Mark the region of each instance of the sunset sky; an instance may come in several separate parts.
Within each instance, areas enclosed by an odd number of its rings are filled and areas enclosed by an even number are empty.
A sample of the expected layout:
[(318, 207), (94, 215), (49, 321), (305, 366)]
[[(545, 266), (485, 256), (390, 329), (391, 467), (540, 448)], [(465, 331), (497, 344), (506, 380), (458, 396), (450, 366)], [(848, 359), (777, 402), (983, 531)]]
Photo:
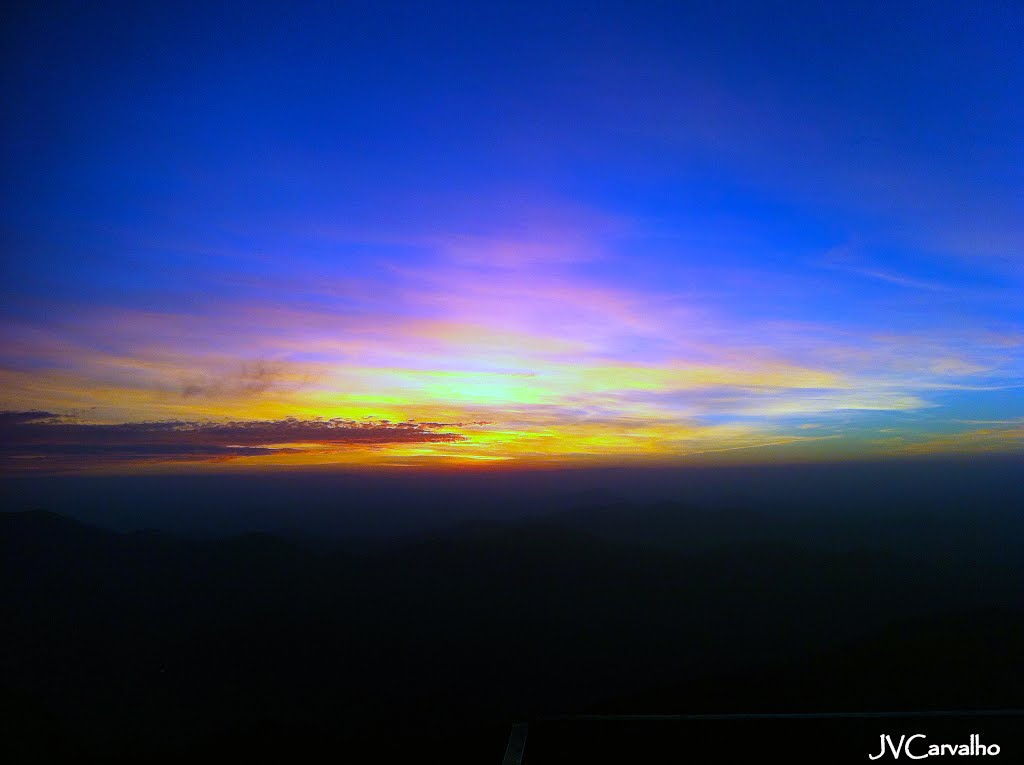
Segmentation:
[(23, 6), (3, 33), (3, 271), (0, 340), (0, 472), (255, 469), (314, 464), (419, 468), (771, 462), (1024, 452), (1024, 12), (1018, 2), (975, 3), (760, 3), (412, 4), (358, 3), (295, 14), (286, 4)]

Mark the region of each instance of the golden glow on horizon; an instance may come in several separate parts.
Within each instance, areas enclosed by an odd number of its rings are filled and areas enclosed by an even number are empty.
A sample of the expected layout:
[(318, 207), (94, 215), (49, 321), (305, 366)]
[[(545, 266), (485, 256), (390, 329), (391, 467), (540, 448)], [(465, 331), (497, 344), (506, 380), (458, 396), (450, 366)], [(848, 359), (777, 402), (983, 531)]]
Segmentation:
[[(36, 410), (71, 416), (78, 423), (214, 422), (340, 419), (362, 422), (422, 424), (416, 439), (390, 441), (337, 443), (260, 441), (261, 453), (125, 461), (96, 469), (187, 469), (199, 466), (446, 466), (670, 463), (675, 460), (827, 459), (832, 456), (1020, 450), (1019, 424), (963, 433), (908, 424), (898, 436), (870, 425), (850, 427), (852, 413), (921, 416), (939, 406), (931, 399), (943, 391), (1013, 388), (1019, 384), (1010, 357), (1020, 345), (1017, 338), (908, 337), (833, 333), (829, 327), (785, 324), (760, 329), (689, 302), (685, 305), (544, 273), (527, 280), (517, 267), (497, 275), (462, 266), (414, 275), (428, 285), (444, 283), (452, 297), (441, 303), (432, 289), (407, 292), (400, 306), (353, 314), (266, 306), (226, 306), (215, 316), (106, 311), (61, 332), (22, 326), (23, 340), (8, 343), (7, 356), (17, 360), (0, 369), (1, 408), (12, 412)], [(441, 309), (445, 319), (420, 316)]]

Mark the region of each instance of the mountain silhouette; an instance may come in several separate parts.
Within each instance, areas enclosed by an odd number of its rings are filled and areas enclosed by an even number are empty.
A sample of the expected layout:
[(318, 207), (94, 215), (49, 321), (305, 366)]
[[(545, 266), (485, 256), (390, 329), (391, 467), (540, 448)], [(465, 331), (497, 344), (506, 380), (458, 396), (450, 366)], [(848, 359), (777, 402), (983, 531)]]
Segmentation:
[[(841, 708), (1021, 705), (1022, 574), (1016, 560), (952, 555), (943, 543), (902, 553), (876, 545), (795, 542), (749, 529), (737, 537), (708, 518), (684, 519), (663, 508), (648, 511), (622, 506), (589, 516), (579, 510), (524, 522), (472, 522), (364, 550), (309, 546), (265, 533), (199, 540), (153, 531), (117, 533), (42, 511), (0, 513), (4, 587), (3, 693), (9, 761), (169, 761), (210, 756), (251, 759), (312, 758), (314, 752), (345, 752), (363, 762), (390, 762), (442, 751), (447, 762), (498, 762), (510, 722), (547, 715), (601, 710), (670, 712), (835, 710)], [(680, 535), (706, 534), (698, 546), (673, 542), (672, 522)], [(630, 538), (618, 532), (629, 517), (638, 531)]]

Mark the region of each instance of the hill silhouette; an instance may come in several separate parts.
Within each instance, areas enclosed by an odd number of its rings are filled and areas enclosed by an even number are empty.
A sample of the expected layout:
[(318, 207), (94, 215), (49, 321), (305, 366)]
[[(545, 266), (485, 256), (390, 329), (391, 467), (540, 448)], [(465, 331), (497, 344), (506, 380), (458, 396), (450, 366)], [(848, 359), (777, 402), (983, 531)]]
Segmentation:
[[(842, 529), (813, 529), (787, 540), (788, 530), (751, 522), (739, 535), (722, 526), (744, 514), (696, 518), (680, 508), (618, 506), (591, 512), (579, 510), (516, 523), (474, 522), (363, 550), (306, 545), (265, 533), (199, 540), (153, 531), (117, 533), (42, 511), (0, 513), (0, 550), (4, 568), (2, 665), (6, 761), (177, 761), (209, 756), (265, 761), (343, 751), (363, 762), (389, 762), (443, 751), (446, 762), (499, 762), (510, 722), (552, 714), (590, 712), (832, 711), (836, 709), (1022, 706), (1022, 571), (1015, 557), (979, 552), (1020, 543), (1005, 527), (973, 519), (940, 519), (930, 528), (918, 518), (874, 527), (861, 519)], [(922, 541), (909, 549), (877, 539), (912, 539), (918, 531)], [(966, 526), (978, 532), (949, 539), (944, 531)]]

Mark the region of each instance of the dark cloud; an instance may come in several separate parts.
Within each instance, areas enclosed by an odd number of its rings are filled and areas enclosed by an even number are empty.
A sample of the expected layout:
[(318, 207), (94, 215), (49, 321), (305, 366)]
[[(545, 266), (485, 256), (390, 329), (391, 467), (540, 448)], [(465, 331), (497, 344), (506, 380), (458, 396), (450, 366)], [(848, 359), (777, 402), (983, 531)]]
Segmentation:
[(272, 390), (294, 390), (305, 386), (313, 382), (313, 375), (301, 374), (296, 369), (283, 364), (264, 361), (256, 361), (241, 364), (234, 372), (219, 377), (201, 376), (181, 381), (181, 391), (184, 398), (227, 395), (242, 396), (256, 396)]
[(468, 422), (423, 422), (419, 423), (420, 426), (426, 428), (444, 428), (474, 426), (481, 426), (493, 424), (493, 421), (472, 421)]
[(41, 411), (15, 412), (0, 412), (0, 454), (8, 466), (31, 459), (92, 458), (98, 463), (113, 461), (215, 460), (243, 456), (255, 456), (301, 451), (306, 448), (276, 446), (282, 444), (310, 444), (309, 450), (408, 443), (456, 442), (464, 440), (464, 436), (440, 429), (448, 426), (442, 423), (390, 422), (385, 420), (297, 419), (234, 421), (225, 423), (182, 421), (143, 422), (112, 424), (83, 423), (69, 417)]
[(211, 456), (245, 456), (300, 451), (295, 449), (276, 449), (267, 447), (221, 446), (206, 444), (91, 444), (58, 443), (54, 444), (35, 444), (27, 449), (7, 446), (0, 447), (0, 454), (22, 452), (27, 452), (23, 457), (42, 457), (54, 455), (67, 455), (128, 458), (150, 456), (156, 458), (164, 456), (196, 457)]
[(60, 416), (49, 412), (36, 410), (19, 412), (15, 411), (0, 411), (0, 429), (4, 428), (5, 426), (59, 419)]

